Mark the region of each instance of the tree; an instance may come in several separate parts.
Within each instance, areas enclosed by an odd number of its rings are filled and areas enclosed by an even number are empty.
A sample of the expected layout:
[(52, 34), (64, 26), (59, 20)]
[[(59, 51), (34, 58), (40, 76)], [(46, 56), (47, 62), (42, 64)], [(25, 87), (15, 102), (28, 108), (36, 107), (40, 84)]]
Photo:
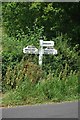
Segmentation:
[(19, 37), (19, 34), (27, 34), (28, 32), (27, 27), (28, 27), (33, 30), (33, 26), (36, 24), (39, 28), (42, 26), (44, 26), (44, 31), (43, 35), (44, 35), (49, 39), (53, 38), (51, 37), (56, 37), (58, 33), (61, 33), (66, 34), (70, 37), (72, 38), (71, 44), (75, 44), (79, 43), (80, 27), (80, 20), (79, 15), (80, 9), (80, 4), (78, 3), (49, 3), (51, 2), (46, 3), (42, 2), (41, 4), (40, 2), (34, 3), (36, 2), (28, 3), (30, 2), (25, 3), (23, 2), (19, 3), (13, 2), (9, 2), (11, 3), (3, 3), (3, 19), (4, 25), (6, 28), (7, 33), (11, 36)]

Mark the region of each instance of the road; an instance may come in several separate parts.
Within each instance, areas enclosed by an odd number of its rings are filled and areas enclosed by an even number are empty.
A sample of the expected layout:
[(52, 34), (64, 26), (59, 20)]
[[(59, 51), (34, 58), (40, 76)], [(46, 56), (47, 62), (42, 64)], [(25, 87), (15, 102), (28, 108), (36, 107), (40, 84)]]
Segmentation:
[(69, 102), (59, 103), (43, 104), (39, 105), (25, 106), (19, 106), (11, 108), (2, 108), (2, 118), (78, 118), (78, 103), (77, 101), (75, 102)]

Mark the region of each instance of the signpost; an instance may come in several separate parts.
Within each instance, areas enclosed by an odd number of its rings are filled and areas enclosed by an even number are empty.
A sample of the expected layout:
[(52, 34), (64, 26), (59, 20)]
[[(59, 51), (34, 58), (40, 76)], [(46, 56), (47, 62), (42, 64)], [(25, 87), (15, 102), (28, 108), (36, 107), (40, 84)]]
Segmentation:
[(40, 40), (40, 46), (47, 47), (53, 47), (54, 45), (54, 41), (46, 41)]
[[(30, 54), (39, 54), (39, 65), (42, 66), (43, 53), (44, 54), (51, 54), (56, 55), (57, 54), (57, 50), (53, 48), (54, 44), (54, 41), (46, 41), (40, 40), (40, 49), (39, 50), (34, 46), (28, 46), (25, 48), (23, 48), (23, 53)], [(42, 47), (47, 47), (45, 48)]]
[(38, 54), (38, 49), (36, 47), (32, 46), (28, 46), (25, 48), (23, 48), (23, 53), (32, 54)]
[(44, 49), (44, 54), (54, 54), (52, 55), (57, 54), (57, 50), (56, 50), (52, 48), (50, 49), (51, 48), (48, 48)]

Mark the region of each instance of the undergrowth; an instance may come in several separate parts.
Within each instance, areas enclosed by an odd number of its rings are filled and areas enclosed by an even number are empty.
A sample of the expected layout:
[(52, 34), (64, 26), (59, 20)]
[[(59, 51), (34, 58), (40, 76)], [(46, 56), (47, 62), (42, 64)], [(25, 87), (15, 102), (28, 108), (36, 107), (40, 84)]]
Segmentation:
[(43, 59), (43, 64), (42, 69), (39, 67), (38, 62), (38, 55), (28, 55), (24, 55), (23, 52), (23, 48), (27, 46), (28, 45), (36, 45), (34, 46), (38, 48), (39, 46), (39, 37), (41, 36), (42, 30), (41, 28), (38, 32), (36, 28), (34, 31), (35, 32), (29, 31), (29, 34), (31, 35), (23, 35), (22, 39), (18, 40), (13, 37), (9, 37), (6, 35), (3, 36), (3, 43), (2, 60), (2, 79), (3, 93), (5, 94), (2, 102), (2, 106), (9, 106), (31, 104), (41, 103), (50, 101), (53, 102), (69, 101), (73, 100), (77, 100), (79, 97), (78, 93), (80, 93), (80, 85), (78, 85), (79, 71), (80, 66), (78, 65), (79, 57), (79, 52), (77, 51), (78, 47), (78, 45), (75, 45), (73, 48), (67, 44), (70, 39), (65, 35), (58, 36), (54, 39), (56, 48), (58, 50), (58, 54), (56, 56), (48, 55), (44, 56)]
[[(32, 104), (48, 102), (58, 102), (67, 101), (78, 100), (78, 74), (74, 73), (76, 72), (71, 71), (69, 75), (68, 76), (67, 78), (66, 76), (64, 80), (64, 75), (63, 77), (62, 75), (64, 73), (60, 73), (60, 76), (57, 77), (52, 74), (49, 74), (45, 80), (45, 78), (39, 81), (35, 84), (32, 83), (29, 78), (28, 79), (26, 75), (24, 78), (24, 80), (19, 86), (15, 87), (17, 88), (10, 91), (8, 91), (7, 90), (6, 95), (3, 99), (2, 106), (10, 106), (21, 105)], [(62, 79), (61, 77), (62, 76)]]

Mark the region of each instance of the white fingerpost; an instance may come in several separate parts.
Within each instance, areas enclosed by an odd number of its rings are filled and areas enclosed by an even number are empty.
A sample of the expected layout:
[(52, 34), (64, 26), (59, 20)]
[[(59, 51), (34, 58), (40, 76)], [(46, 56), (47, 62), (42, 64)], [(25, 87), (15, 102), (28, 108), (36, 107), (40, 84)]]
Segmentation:
[(23, 53), (32, 54), (38, 54), (38, 49), (34, 46), (28, 46), (25, 48), (23, 48)]
[(42, 44), (43, 44), (43, 40), (40, 40), (40, 44), (39, 57), (39, 65), (42, 66), (42, 61), (44, 52)]
[(41, 46), (46, 47), (53, 47), (54, 45), (54, 41), (42, 41), (41, 39)]
[(41, 51), (39, 53), (39, 65), (42, 66), (42, 63), (43, 55)]
[(40, 47), (43, 47), (43, 40), (40, 40)]
[[(43, 53), (44, 54), (51, 54), (56, 55), (57, 54), (57, 50), (53, 48), (55, 47), (53, 47), (54, 45), (54, 41), (43, 41), (41, 38), (40, 43), (40, 49), (39, 50), (34, 46), (32, 46), (30, 45), (25, 48), (23, 48), (23, 53), (30, 54), (39, 54), (39, 64), (41, 68), (42, 66)], [(43, 47), (44, 47), (44, 48), (43, 49)], [(46, 47), (46, 48), (45, 49), (45, 47)]]

